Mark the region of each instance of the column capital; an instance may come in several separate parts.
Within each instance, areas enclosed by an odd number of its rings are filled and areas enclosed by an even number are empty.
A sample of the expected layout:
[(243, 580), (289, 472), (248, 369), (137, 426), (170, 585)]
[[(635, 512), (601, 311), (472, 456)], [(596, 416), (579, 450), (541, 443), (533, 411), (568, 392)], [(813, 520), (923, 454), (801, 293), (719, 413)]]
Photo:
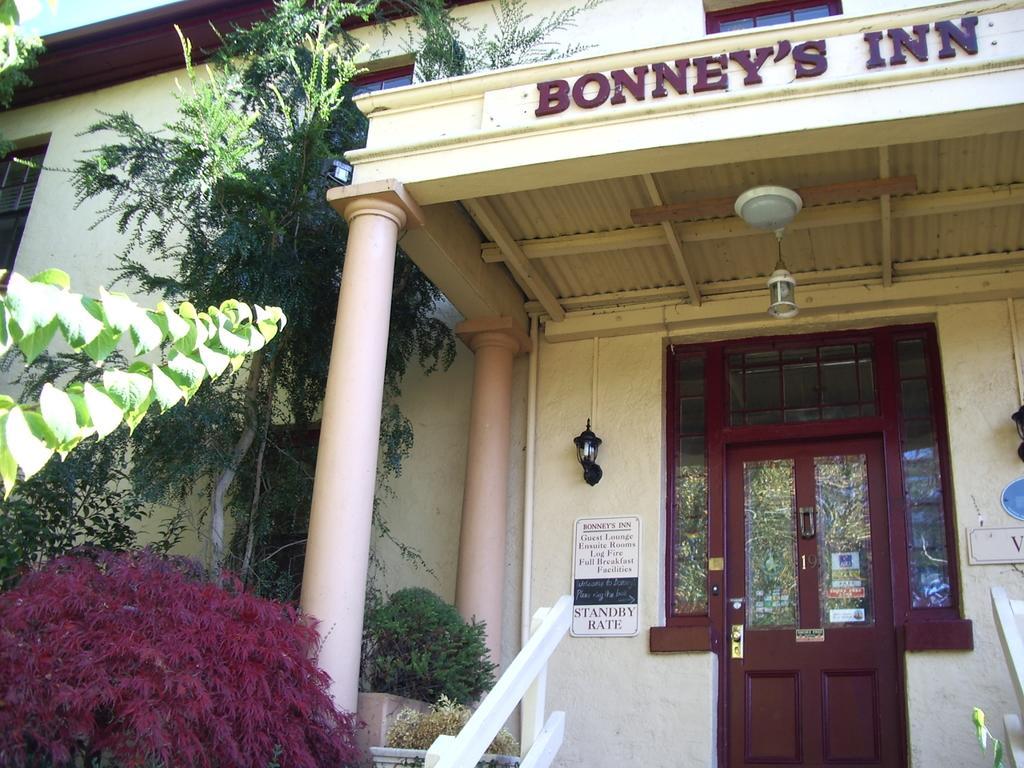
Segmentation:
[(393, 179), (388, 179), (360, 184), (332, 188), (327, 191), (326, 198), (329, 204), (350, 223), (358, 215), (370, 213), (385, 216), (394, 219), (400, 228), (415, 228), (424, 226), (425, 220), (422, 210), (400, 182)]
[(455, 333), (474, 353), (481, 347), (494, 345), (507, 347), (512, 350), (514, 355), (526, 354), (530, 353), (532, 346), (530, 337), (512, 318), (504, 317), (481, 317), (461, 322), (455, 328)]

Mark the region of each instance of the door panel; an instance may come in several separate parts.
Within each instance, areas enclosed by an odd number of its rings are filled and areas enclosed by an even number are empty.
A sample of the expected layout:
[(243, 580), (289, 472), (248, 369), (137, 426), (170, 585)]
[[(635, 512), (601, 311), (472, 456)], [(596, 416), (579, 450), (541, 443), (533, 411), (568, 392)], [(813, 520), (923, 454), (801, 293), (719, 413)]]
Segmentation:
[(726, 650), (727, 750), (729, 766), (881, 766), (896, 768), (903, 765), (901, 729), (902, 712), (891, 601), (884, 478), (880, 445), (871, 439), (749, 447), (729, 451), (727, 473), (727, 634), (742, 629), (742, 659)]

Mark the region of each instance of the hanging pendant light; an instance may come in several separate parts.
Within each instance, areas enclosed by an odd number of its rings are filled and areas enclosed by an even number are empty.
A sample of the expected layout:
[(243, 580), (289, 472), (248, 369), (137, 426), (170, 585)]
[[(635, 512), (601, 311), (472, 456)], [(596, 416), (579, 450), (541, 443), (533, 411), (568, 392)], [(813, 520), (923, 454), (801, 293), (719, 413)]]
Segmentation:
[(796, 302), (796, 282), (783, 261), (781, 245), (784, 229), (802, 208), (802, 198), (795, 191), (779, 186), (759, 186), (747, 190), (738, 197), (734, 206), (736, 214), (750, 225), (758, 229), (774, 231), (778, 247), (778, 261), (767, 282), (770, 300), (768, 313), (777, 318), (792, 318), (799, 312)]
[(772, 317), (784, 319), (796, 316), (799, 311), (796, 301), (796, 282), (784, 263), (781, 246), (783, 230), (779, 228), (776, 232), (778, 247), (778, 260), (774, 270), (767, 282), (770, 302), (768, 312)]

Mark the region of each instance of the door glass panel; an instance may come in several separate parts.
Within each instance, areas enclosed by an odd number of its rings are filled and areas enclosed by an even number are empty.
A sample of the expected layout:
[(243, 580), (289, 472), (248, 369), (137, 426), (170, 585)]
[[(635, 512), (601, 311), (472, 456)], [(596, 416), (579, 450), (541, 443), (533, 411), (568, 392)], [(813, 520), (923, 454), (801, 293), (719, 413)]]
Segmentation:
[(747, 562), (746, 573), (747, 625), (755, 629), (796, 627), (798, 603), (796, 556), (795, 501), (794, 463), (792, 459), (744, 462), (744, 501)]
[(869, 502), (866, 457), (862, 455), (816, 457), (814, 461), (816, 510), (820, 559), (820, 583), (821, 627), (870, 625), (874, 623), (873, 608)]

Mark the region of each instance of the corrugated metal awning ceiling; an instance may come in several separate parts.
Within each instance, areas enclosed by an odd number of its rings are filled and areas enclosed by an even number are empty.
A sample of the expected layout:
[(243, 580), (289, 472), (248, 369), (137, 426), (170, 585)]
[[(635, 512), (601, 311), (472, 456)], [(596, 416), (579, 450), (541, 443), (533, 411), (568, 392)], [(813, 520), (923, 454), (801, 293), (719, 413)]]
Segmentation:
[[(752, 185), (775, 184), (796, 189), (891, 176), (915, 176), (917, 188), (913, 194), (895, 196), (885, 205), (880, 198), (821, 206), (803, 211), (787, 231), (783, 244), (786, 263), (803, 284), (884, 279), (883, 212), (887, 208), (891, 223), (889, 280), (926, 272), (949, 272), (991, 263), (1019, 265), (1018, 251), (1024, 251), (1024, 140), (1024, 132), (1014, 131), (953, 139), (669, 171), (652, 176), (662, 202), (668, 204), (737, 196)], [(688, 296), (682, 270), (688, 269), (702, 296), (749, 289), (771, 272), (777, 258), (774, 236), (754, 231), (736, 217), (684, 221), (670, 224), (682, 247), (682, 266), (662, 225), (634, 226), (629, 211), (655, 205), (643, 177), (634, 176), (498, 195), (488, 199), (498, 221), (528, 256), (533, 279), (542, 281), (559, 300), (569, 300), (569, 306), (649, 300), (661, 296), (683, 300)], [(488, 243), (482, 254), (487, 261), (506, 260), (498, 247)], [(528, 282), (516, 275), (531, 299), (535, 298)]]

